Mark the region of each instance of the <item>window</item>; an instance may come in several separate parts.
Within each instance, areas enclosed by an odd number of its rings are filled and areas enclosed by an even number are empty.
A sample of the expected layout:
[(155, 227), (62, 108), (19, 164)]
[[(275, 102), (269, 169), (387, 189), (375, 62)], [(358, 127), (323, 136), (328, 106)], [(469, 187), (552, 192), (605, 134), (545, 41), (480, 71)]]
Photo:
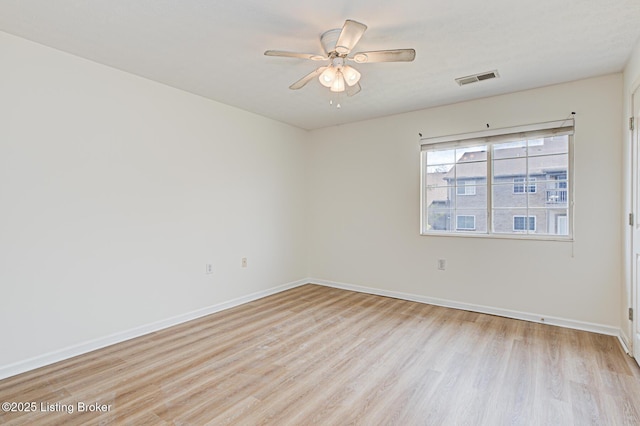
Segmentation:
[(559, 235), (567, 235), (568, 233), (567, 216), (565, 215), (560, 215), (556, 216), (556, 233)]
[(476, 219), (474, 215), (460, 215), (456, 216), (456, 229), (459, 230), (475, 230), (475, 219)]
[(508, 236), (520, 238), (572, 239), (572, 152), (574, 123), (572, 118), (567, 120), (503, 129), (494, 129), (468, 134), (422, 139), (421, 160), (421, 234)]
[(513, 186), (513, 193), (534, 193), (537, 191), (536, 178), (530, 177), (527, 183), (527, 179), (523, 177), (513, 178), (514, 185)]
[[(551, 175), (552, 181), (547, 190), (546, 195), (547, 203), (554, 204), (567, 204), (567, 173), (558, 173)], [(563, 232), (562, 235), (566, 235), (566, 232)]]
[(513, 231), (535, 231), (536, 227), (536, 216), (513, 216)]
[(476, 191), (475, 180), (460, 180), (458, 181), (457, 190), (457, 195), (476, 195)]

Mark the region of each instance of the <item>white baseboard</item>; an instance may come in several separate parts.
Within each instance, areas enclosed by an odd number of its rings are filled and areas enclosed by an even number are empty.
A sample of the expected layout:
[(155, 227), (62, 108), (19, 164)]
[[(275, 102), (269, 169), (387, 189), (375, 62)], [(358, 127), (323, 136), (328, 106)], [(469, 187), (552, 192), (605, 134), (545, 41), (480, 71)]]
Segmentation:
[(619, 334), (618, 335), (618, 339), (623, 349), (629, 356), (633, 356), (633, 354), (631, 348), (632, 348), (631, 341), (629, 337), (625, 332), (624, 329), (621, 329)]
[(617, 337), (618, 339), (622, 348), (626, 354), (632, 356), (629, 346), (625, 337), (622, 333), (621, 333), (617, 335)]
[[(549, 316), (473, 304), (406, 293), (373, 288), (350, 284), (319, 279), (309, 278), (310, 283), (364, 293), (389, 297), (446, 307), (516, 319), (573, 329), (592, 332), (600, 334), (615, 336), (623, 343), (621, 337), (621, 329), (614, 327), (605, 325)], [(626, 344), (623, 344), (623, 348), (626, 348)]]
[(278, 286), (207, 307), (141, 326), (88, 341), (28, 359), (0, 367), (0, 380), (83, 354), (160, 330), (224, 310), (309, 283), (308, 278)]

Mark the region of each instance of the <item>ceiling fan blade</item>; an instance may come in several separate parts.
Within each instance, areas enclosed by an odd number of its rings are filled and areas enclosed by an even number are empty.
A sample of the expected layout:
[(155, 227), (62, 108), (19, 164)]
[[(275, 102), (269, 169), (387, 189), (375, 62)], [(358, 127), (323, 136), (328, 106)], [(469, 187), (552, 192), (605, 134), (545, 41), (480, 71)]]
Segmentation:
[(309, 82), (320, 75), (324, 70), (328, 68), (329, 67), (319, 67), (319, 68), (313, 71), (302, 78), (296, 82), (292, 84), (289, 88), (293, 90), (297, 90), (303, 87)]
[(286, 57), (297, 58), (308, 59), (316, 61), (328, 60), (329, 58), (321, 55), (304, 53), (293, 52), (274, 50), (268, 50), (264, 52), (264, 55), (269, 56)]
[(341, 32), (336, 43), (335, 51), (341, 55), (350, 53), (362, 36), (367, 28), (367, 25), (351, 20), (346, 20)]
[(414, 60), (416, 53), (414, 49), (397, 49), (393, 50), (372, 51), (364, 52), (359, 52), (353, 55), (353, 60), (358, 63), (387, 62), (409, 62)]
[(346, 92), (348, 96), (353, 96), (361, 91), (361, 87), (359, 83), (356, 84), (352, 86), (347, 86), (346, 88)]

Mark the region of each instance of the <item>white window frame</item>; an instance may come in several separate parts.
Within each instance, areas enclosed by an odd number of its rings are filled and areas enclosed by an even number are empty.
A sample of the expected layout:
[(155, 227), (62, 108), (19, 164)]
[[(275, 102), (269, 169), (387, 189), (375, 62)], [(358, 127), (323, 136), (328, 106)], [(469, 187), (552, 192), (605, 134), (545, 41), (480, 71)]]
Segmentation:
[[(536, 178), (529, 178), (528, 180), (524, 177), (513, 177), (513, 194), (528, 194), (537, 193), (537, 185)], [(516, 191), (517, 186), (522, 188), (522, 191)]]
[[(516, 232), (535, 232), (537, 228), (537, 219), (535, 215), (513, 215), (513, 231)], [(525, 219), (524, 223), (525, 225), (524, 229), (516, 229), (516, 218), (521, 218)], [(530, 224), (530, 219), (533, 219), (533, 229), (530, 229), (528, 225)]]
[[(424, 137), (420, 139), (421, 151), (420, 234), (426, 236), (440, 236), (521, 239), (549, 240), (558, 241), (574, 241), (574, 203), (573, 199), (574, 185), (574, 118), (569, 119), (505, 128), (490, 129), (471, 133), (434, 137)], [(492, 227), (494, 211), (492, 198), (493, 172), (492, 145), (499, 143), (512, 142), (520, 140), (530, 140), (548, 137), (568, 135), (567, 206), (568, 233), (564, 235), (554, 234), (538, 234), (531, 232), (514, 231), (510, 232), (495, 232)], [(426, 196), (426, 175), (427, 167), (425, 151), (470, 147), (487, 145), (486, 208), (487, 227), (485, 232), (468, 232), (453, 230), (434, 230), (428, 229), (428, 208), (425, 204)], [(537, 181), (534, 188), (537, 192)]]
[[(476, 229), (476, 216), (474, 215), (456, 215), (456, 230), (465, 231), (475, 231)], [(469, 228), (463, 228), (458, 226), (458, 222), (459, 218), (472, 218), (473, 220), (473, 227)]]
[[(476, 195), (476, 179), (468, 179), (466, 180), (459, 180), (456, 186), (456, 195), (463, 196), (467, 196)], [(461, 189), (464, 189), (464, 191), (460, 192)]]

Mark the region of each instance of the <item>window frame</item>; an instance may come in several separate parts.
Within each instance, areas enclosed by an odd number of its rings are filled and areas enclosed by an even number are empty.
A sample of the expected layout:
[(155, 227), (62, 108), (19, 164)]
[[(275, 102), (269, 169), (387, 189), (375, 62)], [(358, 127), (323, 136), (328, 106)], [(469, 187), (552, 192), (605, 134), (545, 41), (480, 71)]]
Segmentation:
[[(547, 240), (552, 241), (573, 242), (575, 237), (574, 200), (574, 177), (575, 173), (574, 156), (574, 135), (575, 123), (573, 117), (569, 119), (504, 128), (492, 129), (462, 134), (433, 137), (421, 137), (420, 142), (421, 147), (420, 196), (420, 236), (466, 237), (502, 239)], [(493, 188), (496, 184), (493, 180), (493, 167), (492, 148), (494, 144), (530, 140), (554, 136), (567, 136), (567, 200), (566, 204), (567, 234), (537, 234), (532, 231), (523, 231), (501, 232), (494, 231), (493, 219), (495, 214), (492, 197)], [(459, 231), (455, 228), (450, 230), (437, 230), (427, 229), (429, 209), (426, 203), (426, 188), (427, 170), (426, 151), (472, 147), (482, 145), (487, 145), (486, 206), (486, 215), (487, 225), (486, 232), (470, 232), (463, 230)], [(525, 189), (531, 189), (535, 188), (535, 192), (524, 192), (521, 194), (533, 194), (537, 192), (539, 181), (528, 185), (525, 179)], [(478, 225), (476, 219), (476, 230)]]
[[(526, 177), (513, 177), (513, 194), (533, 194), (537, 193), (537, 178), (530, 178), (527, 181)], [(516, 191), (516, 186), (522, 187), (522, 191)], [(518, 182), (515, 181), (518, 180)]]
[[(513, 232), (523, 233), (534, 232), (536, 231), (537, 221), (537, 217), (534, 215), (513, 215)], [(526, 226), (522, 229), (516, 229), (516, 218), (522, 218), (526, 220), (522, 223)], [(529, 225), (531, 224), (530, 219), (533, 219), (533, 229), (531, 229)]]
[[(456, 187), (456, 195), (461, 196), (472, 196), (476, 195), (476, 179), (466, 179), (464, 180), (460, 180)], [(458, 190), (463, 189), (465, 190), (462, 193)], [(464, 184), (460, 185), (461, 182), (464, 182)]]
[[(477, 229), (476, 224), (476, 215), (467, 215), (464, 214), (460, 215), (456, 215), (456, 231), (474, 231)], [(473, 227), (471, 228), (462, 228), (458, 226), (458, 219), (463, 217), (466, 218), (472, 218), (473, 220)]]

